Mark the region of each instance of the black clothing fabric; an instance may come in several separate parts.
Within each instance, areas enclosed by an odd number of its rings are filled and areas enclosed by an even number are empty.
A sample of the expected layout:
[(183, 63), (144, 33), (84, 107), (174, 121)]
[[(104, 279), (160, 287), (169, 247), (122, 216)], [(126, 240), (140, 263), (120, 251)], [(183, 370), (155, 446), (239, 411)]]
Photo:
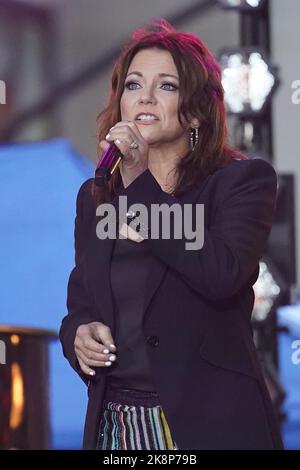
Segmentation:
[[(269, 163), (259, 158), (242, 160), (234, 159), (198, 181), (179, 198), (165, 193), (148, 168), (124, 189), (128, 208), (137, 203), (145, 205), (150, 215), (152, 204), (172, 206), (176, 202), (184, 209), (185, 204), (190, 204), (194, 212), (198, 204), (202, 204), (205, 210), (204, 222), (200, 221), (197, 228), (204, 232), (204, 245), (196, 250), (188, 249), (186, 233), (180, 238), (149, 238), (140, 243), (147, 245), (159, 264), (151, 266), (143, 306), (143, 332), (159, 398), (172, 434), (180, 450), (259, 449), (282, 449), (283, 445), (269, 393), (262, 372), (253, 340), (251, 317), (254, 301), (253, 285), (259, 275), (259, 261), (264, 252), (275, 212), (277, 188), (277, 175)], [(101, 410), (106, 388), (108, 367), (99, 367), (94, 377), (87, 376), (80, 368), (74, 349), (77, 326), (99, 320), (110, 328), (114, 338), (115, 320), (109, 272), (114, 239), (98, 239), (95, 228), (99, 221), (91, 194), (92, 178), (83, 184), (78, 194), (75, 224), (75, 266), (69, 278), (67, 303), (68, 313), (63, 319), (60, 331), (60, 338), (65, 355), (74, 369), (88, 386), (88, 402), (83, 441), (83, 449), (96, 449)], [(120, 199), (116, 196), (111, 202), (118, 211)]]
[(114, 301), (116, 320), (115, 342), (117, 349), (116, 353), (117, 359), (109, 368), (107, 374), (109, 382), (116, 387), (150, 391), (155, 391), (155, 385), (152, 380), (151, 371), (142, 324), (143, 318), (143, 304), (147, 278), (151, 264), (155, 262), (155, 258), (151, 254), (149, 248), (144, 242), (138, 243), (126, 238), (116, 238), (111, 265), (111, 283)]

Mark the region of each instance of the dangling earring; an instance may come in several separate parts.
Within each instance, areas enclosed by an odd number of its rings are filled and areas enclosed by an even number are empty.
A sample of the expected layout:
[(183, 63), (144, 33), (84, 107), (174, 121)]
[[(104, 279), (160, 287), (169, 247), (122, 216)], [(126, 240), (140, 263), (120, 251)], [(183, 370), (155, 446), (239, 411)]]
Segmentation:
[(192, 127), (190, 131), (190, 147), (192, 151), (193, 151), (198, 142), (199, 138), (199, 127)]

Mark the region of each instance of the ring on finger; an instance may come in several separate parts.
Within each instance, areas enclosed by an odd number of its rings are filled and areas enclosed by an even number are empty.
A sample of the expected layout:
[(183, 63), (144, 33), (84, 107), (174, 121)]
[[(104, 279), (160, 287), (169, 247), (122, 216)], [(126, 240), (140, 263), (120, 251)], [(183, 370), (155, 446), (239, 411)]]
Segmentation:
[(129, 144), (128, 148), (129, 146), (129, 149), (137, 149), (139, 147), (138, 143), (134, 140)]

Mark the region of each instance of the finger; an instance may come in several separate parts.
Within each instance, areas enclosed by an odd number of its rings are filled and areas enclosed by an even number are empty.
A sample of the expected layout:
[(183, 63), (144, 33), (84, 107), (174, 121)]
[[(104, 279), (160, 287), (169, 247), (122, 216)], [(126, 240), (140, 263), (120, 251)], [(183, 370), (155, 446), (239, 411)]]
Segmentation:
[(105, 140), (101, 140), (99, 144), (100, 147), (104, 152), (109, 148), (110, 144), (111, 143), (109, 143)]
[(96, 353), (102, 353), (106, 354), (110, 351), (106, 352), (107, 348), (105, 345), (101, 344), (93, 338), (89, 336), (86, 336), (80, 340), (82, 341), (77, 343), (79, 347), (83, 346), (83, 347), (92, 351)]
[(120, 136), (113, 136), (107, 135), (106, 137), (111, 144), (112, 142), (116, 145), (123, 156), (124, 159), (129, 159), (133, 158), (133, 157), (129, 148), (129, 142), (123, 137), (121, 140)]
[[(123, 162), (125, 162), (127, 167), (131, 163), (134, 167), (138, 163), (137, 159), (140, 159), (147, 150), (147, 143), (144, 139), (137, 128), (137, 134), (133, 127), (126, 125), (122, 127), (120, 125), (115, 128), (106, 135), (106, 139), (110, 142), (113, 141), (123, 155), (124, 157)], [(134, 141), (138, 143), (138, 148), (131, 149), (130, 145)]]
[(105, 138), (105, 139), (109, 141), (118, 139), (123, 140), (129, 145), (133, 140), (140, 141), (142, 140), (142, 137), (138, 130), (136, 131), (135, 127), (133, 125), (131, 126), (127, 124), (122, 124), (124, 125), (119, 124), (110, 129), (108, 133)]
[(102, 353), (95, 352), (83, 346), (78, 346), (78, 350), (83, 353), (88, 360), (93, 360), (106, 362), (107, 361), (115, 361), (116, 357), (115, 354), (114, 354), (107, 349), (105, 349), (109, 352), (104, 354)]
[(108, 367), (115, 361), (105, 360), (98, 360), (90, 359), (81, 351), (77, 351), (77, 354), (78, 356), (81, 360), (84, 365), (89, 368), (92, 366), (93, 367)]
[(84, 373), (88, 375), (95, 375), (95, 371), (89, 367), (84, 364), (82, 360), (78, 357), (77, 357), (80, 367), (83, 372)]
[(103, 345), (107, 347), (110, 351), (115, 351), (116, 347), (113, 340), (110, 329), (108, 326), (102, 324), (102, 325), (98, 324), (100, 325), (95, 324), (97, 325), (93, 325), (92, 331), (93, 335), (96, 340), (100, 340)]
[(138, 127), (134, 121), (128, 121), (124, 120), (117, 123), (112, 127), (110, 128), (109, 133), (110, 134), (115, 130), (119, 128), (120, 129), (125, 128), (126, 130), (126, 127), (128, 131), (133, 134), (133, 138), (136, 139), (143, 139), (143, 138)]
[(105, 137), (108, 142), (114, 142), (118, 147), (118, 144), (122, 144), (127, 151), (129, 148), (130, 143), (136, 138), (132, 136), (132, 133), (129, 134), (129, 133), (123, 130), (117, 129), (116, 130), (109, 132)]

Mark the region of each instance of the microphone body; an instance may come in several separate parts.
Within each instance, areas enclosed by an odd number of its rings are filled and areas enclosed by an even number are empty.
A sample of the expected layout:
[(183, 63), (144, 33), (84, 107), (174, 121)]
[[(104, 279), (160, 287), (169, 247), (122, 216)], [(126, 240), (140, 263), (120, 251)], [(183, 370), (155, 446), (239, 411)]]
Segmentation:
[(94, 177), (96, 185), (102, 187), (109, 181), (113, 173), (119, 164), (123, 156), (118, 147), (113, 143), (112, 143), (105, 152), (101, 158), (100, 158), (95, 171), (95, 177)]

